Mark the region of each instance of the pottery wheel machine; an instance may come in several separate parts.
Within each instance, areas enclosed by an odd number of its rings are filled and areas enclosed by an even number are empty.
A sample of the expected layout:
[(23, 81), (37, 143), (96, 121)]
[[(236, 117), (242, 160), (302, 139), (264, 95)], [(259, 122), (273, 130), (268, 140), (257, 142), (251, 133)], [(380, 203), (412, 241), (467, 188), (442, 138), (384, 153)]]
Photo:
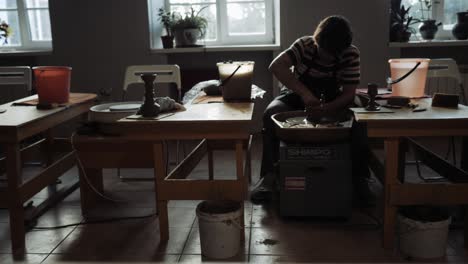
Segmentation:
[(350, 148), (352, 119), (349, 115), (330, 119), (323, 118), (312, 121), (304, 111), (292, 111), (275, 114), (272, 118), (276, 125), (276, 133), (280, 140), (279, 160), (280, 198), (280, 213), (284, 216), (342, 217), (347, 218), (351, 215), (352, 205), (351, 152)]

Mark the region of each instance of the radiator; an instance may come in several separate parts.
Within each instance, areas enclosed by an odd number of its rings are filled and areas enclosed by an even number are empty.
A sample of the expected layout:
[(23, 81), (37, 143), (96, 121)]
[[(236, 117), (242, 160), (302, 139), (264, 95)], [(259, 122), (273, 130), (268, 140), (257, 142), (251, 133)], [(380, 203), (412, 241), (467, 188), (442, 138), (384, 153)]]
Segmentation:
[(461, 75), (463, 87), (464, 89), (465, 101), (466, 99), (465, 104), (468, 103), (468, 65), (460, 65), (459, 67)]
[(25, 85), (0, 85), (0, 104), (2, 104), (15, 100), (28, 96), (29, 94)]
[(457, 80), (453, 78), (449, 78), (437, 77), (428, 78), (426, 85), (426, 94), (433, 94), (437, 92), (452, 94), (457, 94), (461, 96), (460, 103), (467, 104), (468, 96), (468, 65), (458, 65), (460, 72), (461, 79), (463, 87), (463, 91), (461, 91), (459, 86)]

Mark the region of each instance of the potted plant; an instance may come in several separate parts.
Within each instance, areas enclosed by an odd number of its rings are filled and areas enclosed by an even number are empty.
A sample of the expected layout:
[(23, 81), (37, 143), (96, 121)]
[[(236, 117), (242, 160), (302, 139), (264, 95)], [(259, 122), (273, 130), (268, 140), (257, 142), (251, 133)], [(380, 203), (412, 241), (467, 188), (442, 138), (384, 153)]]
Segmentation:
[(411, 36), (416, 31), (410, 26), (417, 23), (420, 21), (408, 15), (411, 7), (405, 8), (405, 6), (401, 4), (401, 0), (395, 0), (397, 1), (392, 1), (390, 30), (390, 42), (408, 42)]
[(208, 23), (207, 18), (200, 16), (200, 12), (208, 7), (206, 5), (197, 12), (191, 7), (191, 11), (184, 16), (186, 17), (180, 17), (174, 21), (172, 28), (175, 37), (176, 47), (188, 47), (195, 46), (197, 41), (205, 36), (206, 30)]
[(163, 48), (173, 48), (174, 42), (174, 37), (172, 29), (175, 19), (175, 14), (171, 12), (166, 12), (163, 8), (159, 8), (158, 13), (158, 19), (162, 24), (163, 25), (166, 32), (166, 35), (162, 36), (161, 37)]
[(431, 40), (435, 38), (435, 35), (439, 29), (437, 28), (443, 24), (441, 22), (437, 23), (436, 20), (432, 19), (432, 0), (419, 0), (420, 5), (421, 17), (419, 29), (421, 36), (424, 40)]
[(3, 39), (3, 43), (2, 45), (8, 44), (8, 38), (11, 34), (11, 27), (9, 27), (9, 24), (4, 21), (3, 22), (0, 18), (0, 39)]

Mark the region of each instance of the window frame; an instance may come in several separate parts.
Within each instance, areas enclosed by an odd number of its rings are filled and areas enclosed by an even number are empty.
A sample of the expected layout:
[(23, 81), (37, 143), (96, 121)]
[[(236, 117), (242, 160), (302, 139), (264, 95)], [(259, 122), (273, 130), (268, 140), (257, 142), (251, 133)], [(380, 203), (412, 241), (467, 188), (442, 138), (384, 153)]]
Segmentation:
[[(446, 0), (432, 0), (434, 8), (433, 8), (432, 12), (433, 18), (437, 20), (438, 21), (443, 21), (444, 19), (445, 12), (444, 12)], [(452, 30), (455, 24), (451, 24), (449, 25), (442, 25), (442, 26), (439, 30), (438, 34), (440, 39), (454, 39), (453, 35), (452, 34)], [(456, 14), (453, 15), (456, 16)]]
[[(228, 30), (227, 8), (228, 2), (227, 0), (213, 0), (215, 3), (217, 12), (216, 17), (217, 21), (217, 40), (213, 41), (203, 39), (199, 40), (208, 47), (211, 46), (220, 46), (243, 45), (268, 45), (275, 44), (275, 4), (276, 0), (266, 0), (238, 1), (242, 3), (249, 3), (260, 2), (265, 4), (265, 34), (240, 34), (236, 36), (230, 36)], [(164, 7), (166, 11), (169, 11), (171, 6), (170, 0), (164, 0)], [(172, 4), (175, 5), (182, 5), (180, 4)], [(203, 6), (203, 3), (199, 4)]]
[[(0, 52), (4, 50), (39, 50), (52, 49), (52, 34), (50, 40), (33, 40), (32, 32), (31, 27), (31, 22), (28, 15), (28, 10), (49, 10), (49, 3), (47, 8), (43, 7), (33, 7), (27, 8), (25, 0), (16, 0), (16, 9), (12, 8), (8, 9), (0, 9), (8, 11), (16, 10), (18, 16), (18, 20), (19, 28), (14, 30), (14, 34), (19, 34), (20, 45), (0, 45)], [(49, 22), (50, 20), (50, 10), (49, 12)]]
[[(446, 0), (431, 0), (432, 2), (432, 19), (436, 20), (438, 22), (442, 22), (444, 19), (445, 12), (444, 12)], [(455, 39), (454, 38), (452, 34), (452, 29), (455, 24), (451, 24), (449, 25), (443, 25), (440, 27), (436, 36), (436, 39), (447, 40)], [(420, 39), (420, 35), (419, 30), (416, 35)], [(415, 4), (411, 7), (414, 8)], [(416, 28), (417, 31), (417, 25), (415, 28)]]

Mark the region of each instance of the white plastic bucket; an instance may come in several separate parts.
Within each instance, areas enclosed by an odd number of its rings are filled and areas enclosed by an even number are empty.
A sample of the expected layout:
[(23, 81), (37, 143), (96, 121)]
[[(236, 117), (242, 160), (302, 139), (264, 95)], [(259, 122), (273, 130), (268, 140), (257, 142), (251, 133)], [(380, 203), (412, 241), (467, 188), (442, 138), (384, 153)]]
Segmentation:
[(201, 249), (202, 255), (215, 259), (223, 259), (233, 257), (238, 253), (240, 246), (240, 233), (242, 229), (240, 222), (241, 212), (241, 206), (239, 202), (229, 201), (204, 201), (197, 205), (196, 212), (199, 222), (199, 226)]
[(391, 73), (391, 79), (396, 80), (400, 78), (413, 69), (419, 61), (421, 63), (410, 75), (400, 82), (392, 85), (392, 96), (404, 96), (412, 98), (418, 98), (424, 96), (426, 81), (427, 73), (430, 59), (414, 58), (412, 59), (390, 59), (389, 61)]
[(445, 220), (434, 222), (422, 222), (411, 219), (399, 214), (398, 217), (398, 229), (400, 245), (400, 251), (405, 255), (416, 258), (427, 259), (439, 258), (445, 256), (448, 236), (449, 226), (451, 222), (451, 217)]

